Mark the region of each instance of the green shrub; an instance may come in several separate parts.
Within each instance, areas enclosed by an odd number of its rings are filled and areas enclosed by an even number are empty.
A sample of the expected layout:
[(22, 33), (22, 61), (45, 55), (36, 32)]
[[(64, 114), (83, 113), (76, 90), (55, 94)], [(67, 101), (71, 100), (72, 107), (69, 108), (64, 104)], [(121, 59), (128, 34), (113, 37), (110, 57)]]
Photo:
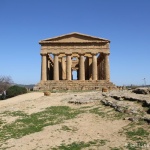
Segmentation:
[(0, 94), (0, 100), (2, 100), (6, 99), (6, 97), (3, 93), (1, 96)]
[(26, 93), (27, 93), (27, 89), (24, 87), (22, 87), (14, 85), (15, 86), (11, 86), (10, 89), (9, 87), (6, 93), (7, 94), (7, 98), (13, 97), (19, 95)]

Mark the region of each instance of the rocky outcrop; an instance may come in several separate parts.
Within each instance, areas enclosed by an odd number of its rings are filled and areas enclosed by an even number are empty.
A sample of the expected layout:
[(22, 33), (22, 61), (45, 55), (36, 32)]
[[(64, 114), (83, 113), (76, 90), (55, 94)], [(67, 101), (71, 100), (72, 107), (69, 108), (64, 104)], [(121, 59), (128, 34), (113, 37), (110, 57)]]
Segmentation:
[(141, 103), (145, 106), (149, 107), (150, 105), (150, 95), (139, 95), (132, 93), (128, 91), (120, 91), (122, 92), (117, 92), (103, 93), (104, 96), (108, 96), (115, 99), (116, 100), (121, 101), (125, 100), (130, 101), (136, 101)]
[[(103, 93), (104, 98), (101, 101), (104, 105), (109, 106), (113, 108), (117, 111), (123, 113), (129, 114), (127, 118), (124, 118), (129, 120), (131, 121), (134, 121), (143, 120), (149, 123), (150, 123), (150, 96), (148, 95), (140, 95), (133, 93), (132, 93), (129, 91), (113, 91), (109, 93)], [(142, 108), (144, 107), (147, 107), (147, 109)], [(139, 103), (136, 103), (137, 102)]]
[(95, 97), (88, 95), (87, 97), (83, 96), (74, 95), (74, 97), (69, 97), (71, 98), (67, 99), (68, 103), (79, 104), (86, 104), (90, 103), (99, 102), (99, 98), (98, 100), (97, 97)]
[(104, 105), (109, 106), (113, 108), (117, 111), (121, 112), (122, 113), (134, 114), (138, 114), (138, 108), (135, 107), (127, 103), (125, 103), (122, 101), (116, 101), (116, 100), (109, 97), (107, 98), (105, 98), (100, 101), (104, 104)]
[(148, 88), (135, 88), (137, 89), (132, 90), (133, 93), (140, 94), (150, 94), (150, 89)]
[(91, 94), (87, 94), (79, 95), (81, 96), (75, 94), (75, 95), (70, 97), (67, 99), (64, 100), (68, 102), (68, 103), (77, 104), (84, 104), (93, 103), (95, 104), (101, 102), (103, 105), (111, 107), (116, 111), (125, 114), (123, 118), (134, 122), (136, 121), (143, 120), (149, 123), (150, 123), (150, 95), (145, 95), (132, 93), (131, 91), (125, 90), (121, 91), (113, 90), (115, 91), (101, 92), (102, 91), (96, 92), (96, 94), (94, 96), (91, 92)]

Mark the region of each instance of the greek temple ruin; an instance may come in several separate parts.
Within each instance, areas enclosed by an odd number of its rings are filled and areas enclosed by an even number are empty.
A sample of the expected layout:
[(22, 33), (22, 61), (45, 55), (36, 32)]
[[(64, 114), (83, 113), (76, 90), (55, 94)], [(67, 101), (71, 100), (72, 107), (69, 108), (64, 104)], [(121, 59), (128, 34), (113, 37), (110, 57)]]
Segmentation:
[(110, 42), (109, 40), (101, 38), (75, 32), (73, 33), (67, 34), (52, 38), (45, 39), (40, 41), (39, 43), (41, 46), (41, 81), (37, 84), (36, 88), (40, 90), (54, 90), (52, 89), (61, 90), (89, 90), (100, 89), (103, 87), (112, 88), (115, 86), (110, 80), (110, 72), (109, 63), (110, 47), (109, 49)]

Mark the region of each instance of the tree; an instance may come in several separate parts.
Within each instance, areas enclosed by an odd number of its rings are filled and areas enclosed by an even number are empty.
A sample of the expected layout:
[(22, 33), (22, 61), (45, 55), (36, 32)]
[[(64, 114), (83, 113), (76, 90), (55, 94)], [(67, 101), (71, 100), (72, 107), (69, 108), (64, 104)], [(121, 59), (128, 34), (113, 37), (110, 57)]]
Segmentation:
[(4, 92), (3, 91), (8, 89), (13, 83), (13, 81), (11, 77), (9, 76), (0, 76), (0, 93)]
[(15, 85), (10, 87), (7, 89), (7, 98), (9, 98), (19, 95), (27, 93), (27, 89), (24, 87), (22, 87)]

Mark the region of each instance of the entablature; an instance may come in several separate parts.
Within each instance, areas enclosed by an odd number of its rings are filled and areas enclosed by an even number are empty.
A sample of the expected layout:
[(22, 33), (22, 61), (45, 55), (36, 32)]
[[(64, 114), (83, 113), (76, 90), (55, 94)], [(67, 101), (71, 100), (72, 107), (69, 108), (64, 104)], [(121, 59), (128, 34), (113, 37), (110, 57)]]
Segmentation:
[[(89, 54), (96, 53), (104, 53), (109, 54), (109, 52), (110, 54), (109, 49), (83, 49), (71, 50), (70, 48), (69, 53), (74, 54), (72, 53), (82, 54), (91, 53)], [(68, 50), (66, 53), (66, 50), (60, 50), (62, 51), (58, 50), (60, 51), (54, 50), (41, 50), (41, 54), (66, 54), (64, 55), (68, 54)]]

